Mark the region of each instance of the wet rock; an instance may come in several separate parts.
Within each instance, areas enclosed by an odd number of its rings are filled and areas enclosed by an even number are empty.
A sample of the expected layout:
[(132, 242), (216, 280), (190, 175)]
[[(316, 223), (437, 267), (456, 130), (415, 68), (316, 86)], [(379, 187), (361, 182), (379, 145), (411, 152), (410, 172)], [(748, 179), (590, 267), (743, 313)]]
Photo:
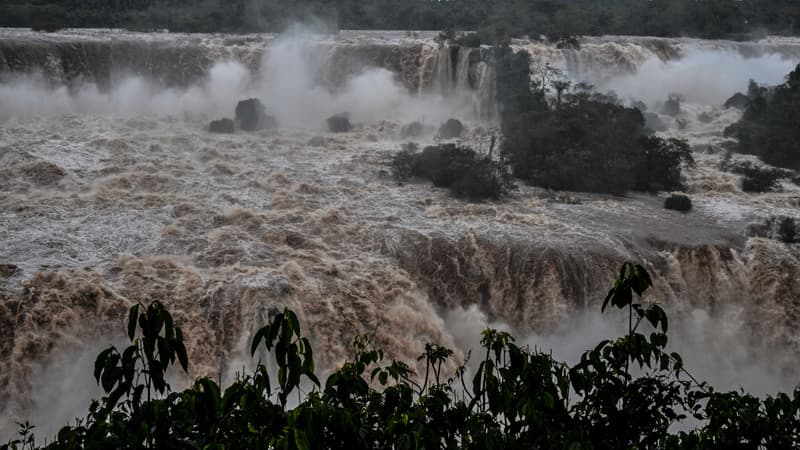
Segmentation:
[(19, 269), (16, 265), (10, 264), (0, 264), (0, 278), (6, 279), (11, 277), (16, 274)]
[(683, 212), (685, 213), (691, 210), (692, 206), (692, 202), (688, 196), (681, 194), (673, 194), (664, 201), (664, 207), (667, 209)]
[(309, 146), (318, 147), (325, 147), (327, 144), (327, 139), (321, 136), (315, 136), (309, 140), (308, 143)]
[(451, 139), (460, 137), (464, 129), (463, 124), (459, 120), (455, 119), (450, 119), (441, 126), (438, 133), (440, 138), (445, 139)]
[(680, 103), (681, 99), (679, 95), (674, 94), (670, 94), (668, 99), (663, 105), (661, 109), (661, 113), (674, 117), (680, 113), (681, 109), (681, 105)]
[(214, 133), (231, 134), (235, 132), (235, 125), (233, 120), (226, 118), (217, 120), (211, 121), (208, 128), (209, 132)]
[(706, 124), (713, 122), (714, 118), (710, 113), (706, 112), (703, 112), (698, 115), (698, 119), (701, 123)]
[(418, 137), (420, 136), (425, 132), (422, 122), (415, 121), (401, 127), (399, 133), (399, 137), (402, 139), (413, 137)]
[(58, 166), (49, 162), (41, 161), (30, 165), (26, 166), (22, 170), (26, 177), (30, 179), (33, 183), (39, 186), (49, 186), (56, 183), (66, 175), (66, 171)]
[(569, 35), (571, 36), (561, 36), (556, 44), (557, 48), (561, 49), (574, 50), (580, 50), (580, 43), (577, 37)]
[(668, 125), (664, 123), (661, 119), (658, 114), (650, 112), (643, 113), (645, 121), (645, 125), (652, 130), (658, 132), (662, 132), (668, 130)]
[(724, 104), (724, 108), (735, 108), (744, 111), (749, 104), (749, 98), (745, 94), (737, 92), (727, 100)]
[(335, 133), (348, 132), (352, 130), (352, 125), (349, 118), (350, 117), (349, 113), (344, 112), (344, 113), (335, 114), (327, 119), (327, 126), (329, 131)]
[(769, 217), (765, 222), (752, 224), (748, 227), (747, 232), (748, 236), (755, 237), (761, 237), (771, 239), (790, 244), (800, 242), (800, 224), (798, 224), (798, 219), (786, 216)]
[(236, 122), (242, 130), (249, 131), (256, 131), (264, 129), (268, 129), (277, 127), (277, 118), (266, 113), (266, 109), (259, 99), (253, 98), (241, 101), (237, 104), (235, 112)]
[(632, 102), (631, 107), (637, 109), (643, 113), (644, 113), (648, 110), (647, 106), (644, 102), (637, 100)]

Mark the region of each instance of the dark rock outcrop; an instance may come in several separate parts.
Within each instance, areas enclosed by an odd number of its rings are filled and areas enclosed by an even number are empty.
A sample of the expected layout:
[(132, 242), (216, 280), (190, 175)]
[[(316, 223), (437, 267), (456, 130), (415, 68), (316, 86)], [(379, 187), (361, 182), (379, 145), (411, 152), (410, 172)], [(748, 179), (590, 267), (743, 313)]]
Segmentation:
[(688, 196), (681, 194), (673, 194), (664, 201), (664, 207), (667, 209), (683, 212), (685, 213), (691, 210), (692, 206), (692, 202)]
[(352, 130), (352, 125), (349, 118), (349, 113), (343, 112), (332, 116), (327, 119), (327, 126), (329, 131), (335, 133), (348, 132)]
[(786, 216), (780, 216), (776, 217), (771, 217), (762, 223), (751, 224), (747, 231), (749, 236), (763, 237), (779, 241), (790, 244), (800, 242), (800, 224), (798, 224), (798, 219)]
[(60, 167), (52, 163), (45, 161), (39, 161), (37, 162), (23, 167), (22, 171), (27, 178), (33, 183), (38, 186), (50, 186), (56, 183), (66, 176), (66, 171)]
[(737, 92), (727, 100), (724, 104), (724, 108), (735, 108), (744, 111), (750, 103), (750, 99), (745, 94)]
[(235, 125), (233, 120), (226, 118), (222, 119), (216, 120), (210, 122), (208, 129), (210, 133), (217, 133), (230, 134), (235, 132)]
[(445, 139), (451, 139), (460, 137), (464, 129), (463, 124), (459, 120), (455, 119), (450, 119), (440, 127), (438, 133), (440, 138)]
[(402, 139), (421, 136), (424, 132), (425, 128), (421, 122), (415, 121), (401, 127), (399, 133), (399, 137)]
[(0, 278), (9, 278), (16, 274), (19, 269), (16, 265), (10, 264), (0, 264)]
[(277, 121), (275, 117), (266, 113), (266, 109), (260, 100), (256, 98), (253, 98), (241, 101), (237, 104), (235, 112), (236, 122), (242, 130), (249, 131), (256, 131), (264, 129), (268, 129), (277, 127)]
[(674, 117), (678, 115), (681, 111), (681, 107), (680, 103), (681, 99), (679, 95), (674, 94), (670, 94), (668, 100), (662, 105), (661, 113)]

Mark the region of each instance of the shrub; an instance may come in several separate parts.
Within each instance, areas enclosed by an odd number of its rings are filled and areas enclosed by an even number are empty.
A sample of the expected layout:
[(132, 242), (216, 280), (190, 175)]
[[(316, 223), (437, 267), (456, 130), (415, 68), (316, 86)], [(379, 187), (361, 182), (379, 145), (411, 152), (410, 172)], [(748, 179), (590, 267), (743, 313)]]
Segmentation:
[(479, 48), (481, 45), (481, 36), (477, 33), (467, 33), (459, 36), (455, 38), (454, 42), (458, 45), (465, 47), (474, 48)]
[(443, 144), (424, 148), (420, 153), (413, 147), (408, 147), (396, 154), (391, 163), (395, 177), (401, 181), (414, 177), (431, 181), (437, 187), (448, 188), (454, 196), (473, 200), (496, 199), (506, 194), (514, 188), (512, 177), (505, 164), (494, 160), (489, 155), (480, 155), (468, 147), (459, 147), (454, 144)]
[(681, 194), (674, 194), (669, 197), (665, 199), (664, 208), (677, 211), (684, 212), (689, 212), (692, 208), (692, 204), (691, 200), (688, 196)]
[(738, 174), (743, 175), (741, 186), (744, 192), (768, 192), (780, 190), (780, 179), (788, 177), (788, 173), (780, 169), (768, 167), (760, 166), (748, 161), (742, 162), (731, 162), (727, 156), (720, 165), (721, 169), (727, 171)]
[(761, 223), (751, 224), (748, 228), (748, 235), (768, 238), (790, 244), (800, 242), (800, 225), (798, 225), (798, 219), (786, 216), (779, 216), (777, 217), (770, 217)]
[(667, 101), (663, 105), (661, 111), (662, 114), (665, 114), (673, 117), (678, 115), (681, 110), (681, 105), (682, 97), (678, 94), (670, 94)]

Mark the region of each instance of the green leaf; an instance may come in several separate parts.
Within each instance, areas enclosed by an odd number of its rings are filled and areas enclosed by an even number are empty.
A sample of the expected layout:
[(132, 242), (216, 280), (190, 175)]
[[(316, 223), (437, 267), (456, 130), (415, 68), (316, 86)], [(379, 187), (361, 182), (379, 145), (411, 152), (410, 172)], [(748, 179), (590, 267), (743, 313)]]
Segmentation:
[(183, 343), (179, 341), (174, 341), (174, 349), (177, 356), (179, 362), (184, 371), (187, 371), (188, 367), (188, 359), (185, 347)]
[(648, 273), (644, 267), (640, 265), (636, 265), (630, 277), (631, 282), (631, 286), (636, 293), (640, 296), (650, 287), (652, 286), (652, 281)]
[(306, 376), (317, 386), (321, 386), (321, 384), (319, 380), (315, 374), (313, 373), (306, 373)]
[[(270, 334), (270, 325), (266, 325), (258, 330), (255, 335), (251, 344), (251, 357), (255, 354), (257, 350), (259, 345), (266, 335)], [(268, 349), (270, 344), (266, 344)]]
[(100, 377), (102, 372), (106, 367), (106, 362), (111, 353), (116, 351), (115, 347), (110, 347), (99, 354), (95, 361), (94, 372), (94, 377), (97, 382), (100, 382)]
[(615, 290), (615, 288), (611, 288), (613, 289), (610, 289), (605, 299), (601, 308), (601, 314), (605, 310), (609, 302), (613, 297)]
[(134, 340), (139, 309), (140, 304), (137, 304), (130, 308), (128, 321), (127, 328), (128, 337), (132, 342)]
[(286, 309), (285, 313), (287, 314), (292, 327), (292, 331), (299, 336), (300, 334), (300, 326), (299, 321), (297, 316), (293, 311)]
[(294, 441), (295, 445), (298, 450), (310, 450), (310, 443), (308, 438), (306, 434), (302, 430), (295, 428), (293, 431), (294, 437)]

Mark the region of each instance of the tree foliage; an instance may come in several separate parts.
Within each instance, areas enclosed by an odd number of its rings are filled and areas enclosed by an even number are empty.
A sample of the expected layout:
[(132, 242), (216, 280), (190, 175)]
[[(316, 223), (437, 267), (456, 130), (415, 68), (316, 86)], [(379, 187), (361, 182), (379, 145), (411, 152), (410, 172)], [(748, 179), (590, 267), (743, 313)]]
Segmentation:
[(597, 93), (587, 84), (572, 85), (562, 80), (556, 70), (548, 66), (536, 68), (533, 73), (529, 73), (529, 56), (523, 52), (515, 53), (506, 45), (497, 49), (498, 71), (498, 98), (504, 138), (501, 150), (510, 163), (515, 176), (535, 185), (553, 189), (621, 194), (632, 190), (643, 191), (682, 190), (681, 166), (695, 164), (688, 143), (682, 140), (658, 138), (647, 128), (640, 109), (624, 107), (614, 96)]
[[(718, 392), (694, 379), (684, 367), (680, 354), (667, 352), (669, 319), (660, 305), (643, 300), (653, 281), (644, 266), (625, 263), (600, 309), (617, 308), (628, 314), (628, 331), (620, 338), (600, 342), (572, 366), (554, 360), (551, 355), (521, 346), (506, 332), (488, 329), (482, 333), (482, 358), (470, 378), (466, 365), (449, 374), (442, 369), (454, 352), (434, 344), (427, 344), (419, 360), (425, 367), (424, 374), (417, 374), (403, 361), (385, 361), (383, 352), (370, 346), (365, 336), (356, 339), (353, 356), (322, 383), (316, 378), (310, 342), (302, 336), (299, 317), (288, 309), (276, 315), (252, 339), (251, 353), (265, 347), (277, 368), (277, 381), (260, 360), (254, 372), (241, 375), (224, 391), (215, 381), (204, 377), (182, 392), (172, 392), (162, 375), (176, 362), (186, 369), (182, 333), (160, 303), (132, 307), (127, 330), (132, 344), (121, 353), (112, 348), (98, 355), (94, 373), (107, 395), (91, 405), (89, 415), (75, 426), (65, 426), (45, 449), (93, 448), (228, 449), (276, 448), (283, 449), (530, 449), (645, 449), (794, 448), (800, 437), (800, 390), (762, 399), (739, 392)], [(4, 449), (37, 448), (29, 424), (22, 424), (19, 438), (0, 447)], [(303, 395), (296, 407), (287, 408), (287, 398), (303, 389)], [(688, 416), (699, 422), (697, 428), (675, 428)]]
[(417, 152), (416, 146), (410, 145), (394, 156), (391, 165), (397, 179), (403, 181), (413, 177), (431, 181), (435, 187), (448, 188), (454, 196), (472, 200), (497, 199), (510, 192), (514, 187), (512, 176), (504, 162), (495, 160), (490, 154), (480, 154), (469, 148), (450, 143), (424, 147), (421, 152)]
[(0, 26), (30, 27), (45, 22), (63, 27), (121, 27), (131, 29), (164, 29), (193, 32), (278, 32), (289, 23), (315, 18), (335, 24), (342, 29), (461, 30), (478, 30), (483, 42), (495, 42), (499, 36), (545, 35), (557, 40), (562, 36), (611, 34), (739, 38), (767, 31), (771, 33), (796, 34), (800, 23), (800, 6), (789, 0), (608, 0), (600, 2), (595, 0), (457, 0), (443, 1), (421, 0), (402, 2), (387, 0), (297, 0), (225, 0), (8, 0), (0, 3)]
[(800, 128), (798, 124), (800, 120), (800, 64), (787, 77), (786, 82), (773, 88), (760, 87), (752, 81), (747, 95), (749, 102), (741, 120), (724, 131), (726, 135), (737, 138), (738, 144), (737, 151), (755, 155), (768, 164), (800, 171)]

